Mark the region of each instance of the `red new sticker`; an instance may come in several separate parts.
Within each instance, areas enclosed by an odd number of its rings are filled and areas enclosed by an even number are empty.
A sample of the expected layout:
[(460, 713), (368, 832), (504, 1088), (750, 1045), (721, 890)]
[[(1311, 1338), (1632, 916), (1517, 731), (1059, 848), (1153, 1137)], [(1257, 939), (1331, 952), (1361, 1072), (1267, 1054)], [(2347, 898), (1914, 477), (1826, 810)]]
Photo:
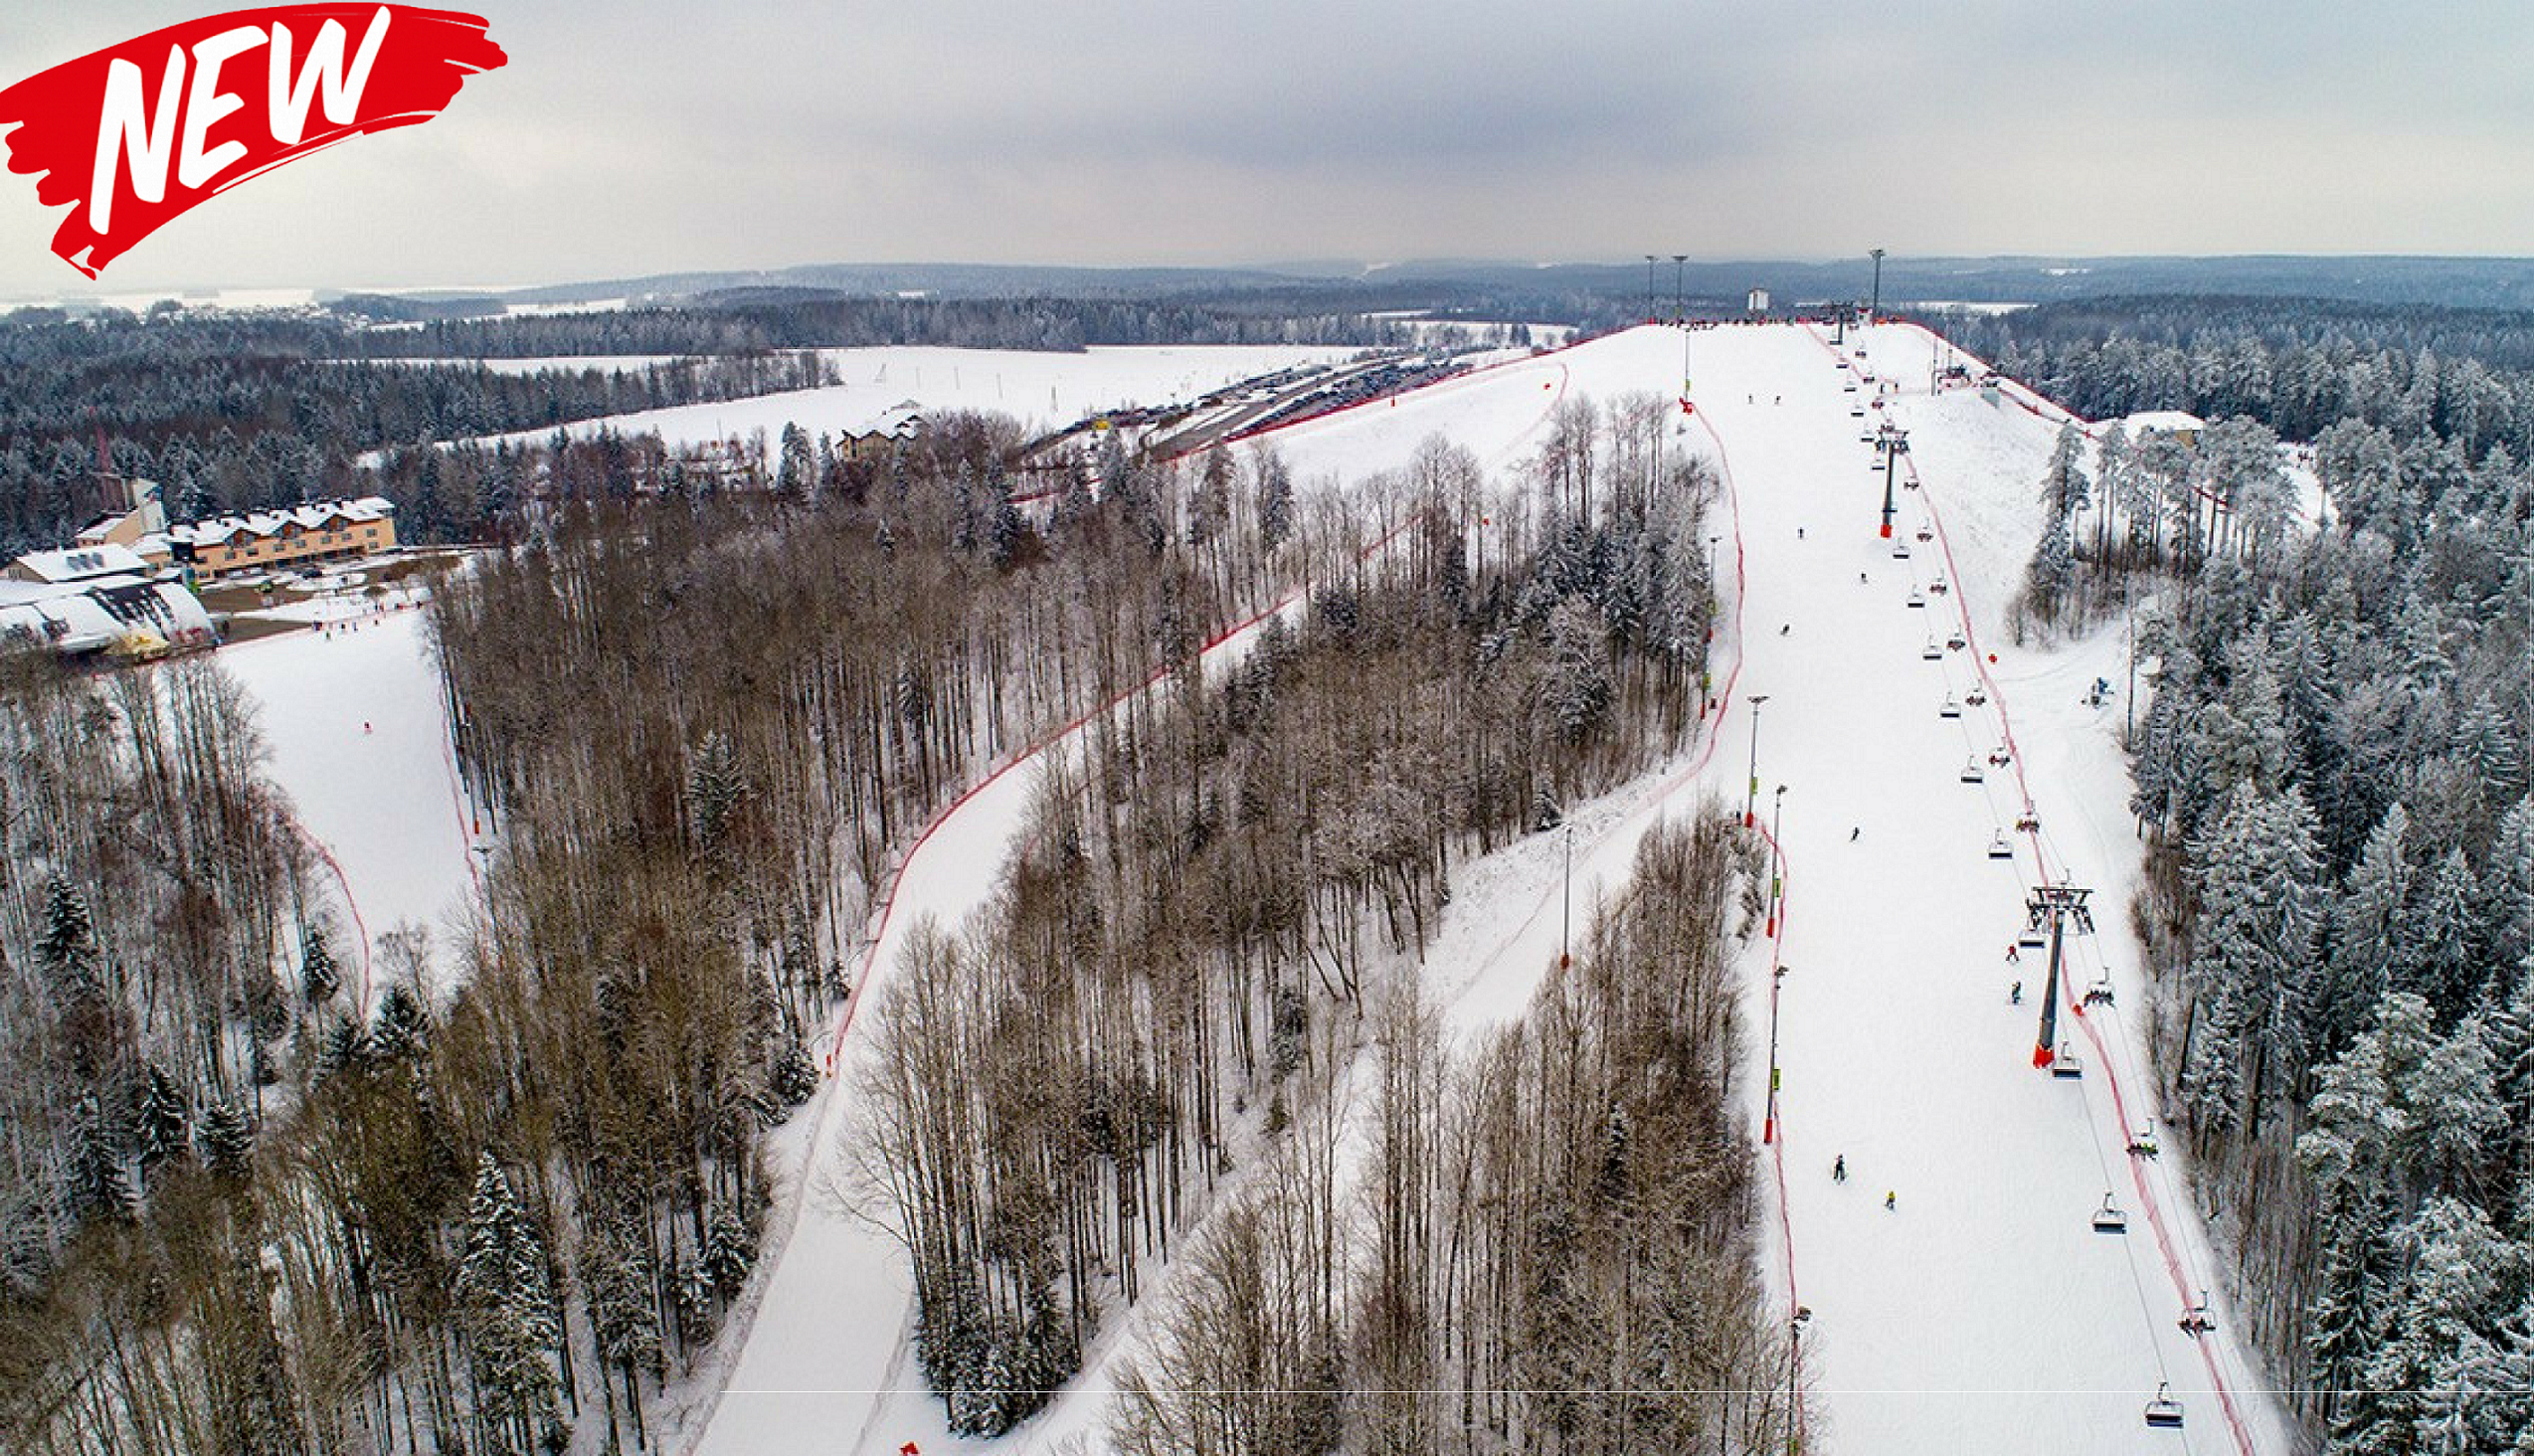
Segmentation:
[(304, 4), (234, 12), (165, 28), (48, 70), (0, 92), (0, 118), (13, 172), (36, 175), (38, 200), (47, 206), (74, 205), (53, 239), (53, 251), (90, 277), (155, 229), (239, 182), (354, 135), (427, 121), (440, 113), (469, 75), (500, 68), (508, 58), (488, 38), (483, 17), (397, 5)]

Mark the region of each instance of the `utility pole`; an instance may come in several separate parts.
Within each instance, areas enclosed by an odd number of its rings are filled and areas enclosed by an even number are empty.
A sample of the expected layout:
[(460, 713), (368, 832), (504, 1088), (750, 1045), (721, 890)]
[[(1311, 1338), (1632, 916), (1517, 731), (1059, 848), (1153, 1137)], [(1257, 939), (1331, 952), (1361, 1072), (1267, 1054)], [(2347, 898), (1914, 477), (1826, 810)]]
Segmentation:
[(1748, 700), (1751, 707), (1750, 742), (1750, 760), (1744, 823), (1746, 828), (1755, 827), (1755, 801), (1758, 782), (1756, 771), (1756, 746), (1759, 709), (1768, 699), (1768, 694), (1754, 694)]
[(2068, 885), (2043, 885), (2033, 890), (2028, 899), (2028, 928), (2038, 931), (2047, 920), (2051, 934), (2047, 980), (2040, 1012), (2039, 1036), (2033, 1057), (2036, 1068), (2049, 1068), (2057, 1057), (2057, 1005), (2063, 966), (2064, 932), (2072, 923), (2079, 932), (2090, 934), (2094, 928), (2086, 900), (2091, 890)]
[(1870, 253), (1874, 266), (1873, 284), (1868, 321), (1879, 315), (1880, 275), (1882, 261), (1885, 256), (1885, 249), (1875, 248)]

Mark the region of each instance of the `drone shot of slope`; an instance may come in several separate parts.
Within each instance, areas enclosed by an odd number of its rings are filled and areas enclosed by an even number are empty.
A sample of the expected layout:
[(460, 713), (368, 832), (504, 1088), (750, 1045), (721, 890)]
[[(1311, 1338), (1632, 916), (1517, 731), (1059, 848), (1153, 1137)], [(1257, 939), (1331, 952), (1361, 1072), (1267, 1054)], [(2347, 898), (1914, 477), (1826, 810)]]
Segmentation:
[(0, 20), (20, 88), (0, 91), (0, 1452), (10, 1456), (2526, 1456), (2534, 1451), (2534, 11), (2483, 0), (2409, 15), (2259, 4), (2144, 17), (1870, 5), (1525, 8), (1036, 11), (983, 0), (874, 16), (763, 3), (641, 26), (574, 0), (513, 15), (292, 5), (217, 18), (121, 1)]

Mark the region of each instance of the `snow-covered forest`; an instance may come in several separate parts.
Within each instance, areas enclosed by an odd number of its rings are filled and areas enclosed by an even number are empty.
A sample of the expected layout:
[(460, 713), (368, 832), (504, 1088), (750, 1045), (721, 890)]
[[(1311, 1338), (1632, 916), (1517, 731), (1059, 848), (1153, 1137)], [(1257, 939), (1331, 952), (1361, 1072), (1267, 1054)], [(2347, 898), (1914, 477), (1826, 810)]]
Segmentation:
[[(2235, 1294), (2298, 1413), (2330, 1452), (2516, 1451), (2534, 1422), (2525, 1376), (2534, 1356), (2534, 805), (2529, 805), (2529, 633), (2534, 633), (2534, 500), (2517, 440), (2527, 416), (2522, 324), (2469, 315), (2411, 325), (2495, 329), (2501, 361), (2437, 355), (2426, 332), (2353, 343), (2330, 308), (2311, 318), (2268, 306), (2264, 331), (2213, 328), (2178, 346), (2130, 336), (2070, 340), (2017, 317), (1973, 330), (2044, 338), (2007, 352), (2037, 388), (2119, 408), (2196, 406), (2238, 411), (2186, 443), (2165, 432), (2065, 434), (2042, 488), (2048, 523), (2027, 577), (2025, 608), (2044, 624), (2079, 634), (2133, 612), (2136, 651), (2155, 688), (2129, 739), (2151, 877), (2133, 915), (2161, 981), (2157, 1056), (2186, 1124), (2207, 1211), (2231, 1252)], [(2307, 522), (2274, 430), (2311, 441), (2321, 521)]]

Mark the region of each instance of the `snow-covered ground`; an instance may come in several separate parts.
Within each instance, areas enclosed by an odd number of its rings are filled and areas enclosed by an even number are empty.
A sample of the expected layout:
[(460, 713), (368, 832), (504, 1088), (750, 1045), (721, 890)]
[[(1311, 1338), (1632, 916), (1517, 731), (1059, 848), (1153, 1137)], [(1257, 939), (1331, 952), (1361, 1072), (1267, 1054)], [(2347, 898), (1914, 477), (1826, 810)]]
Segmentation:
[[(1096, 411), (1185, 401), (1230, 383), (1302, 364), (1340, 362), (1361, 352), (1354, 348), (1286, 346), (1098, 346), (1079, 353), (908, 346), (818, 350), (842, 381), (834, 386), (607, 417), (566, 426), (572, 438), (586, 438), (603, 428), (627, 435), (657, 434), (672, 448), (764, 434), (772, 441), (791, 422), (814, 434), (859, 426), (907, 400), (926, 410), (977, 409), (1011, 414), (1033, 428), (1058, 428)], [(520, 443), (552, 439), (551, 429), (497, 437)]]
[[(2123, 702), (2083, 703), (2096, 676), (2127, 687), (2120, 628), (2055, 652), (2006, 645), (2002, 615), (2039, 525), (2038, 483), (2057, 426), (2034, 412), (1967, 391), (1926, 396), (1931, 337), (1899, 325), (1866, 331), (1858, 391), (1818, 332), (1773, 325), (1681, 332), (1641, 328), (1276, 433), (1298, 473), (1350, 480), (1403, 463), (1420, 440), (1440, 432), (1500, 468), (1522, 458), (1559, 400), (1699, 385), (1686, 438), (1720, 461), (1729, 487), (1715, 527), (1734, 632), (1719, 644), (1722, 700), (1712, 733), (1680, 761), (1576, 815), (1576, 904), (1618, 886), (1644, 828), (1709, 792), (1739, 802), (1756, 718), (1763, 820), (1784, 784), (1785, 915), (1777, 943), (1754, 946), (1747, 966), (1753, 1089), (1765, 1084), (1768, 969), (1786, 965), (1779, 1043), (1785, 1079), (1772, 1167), (1784, 1203), (1767, 1217), (1777, 1295), (1812, 1309), (1803, 1348), (1825, 1413), (1810, 1449), (1858, 1452), (2289, 1450), (2280, 1415), (2237, 1347), (2221, 1294), (2216, 1336), (2195, 1342), (2176, 1324), (2214, 1267), (2170, 1145), (2157, 1163), (2124, 1152), (2155, 1100), (2129, 1020), (2145, 998), (2124, 908), (2140, 869), (2115, 735)], [(834, 1082), (787, 1144), (792, 1230), (767, 1269), (723, 1395), (695, 1412), (693, 1450), (969, 1450), (995, 1443), (953, 1441), (907, 1357), (908, 1284), (892, 1246), (814, 1195), (851, 1092)], [(1424, 971), (1434, 998), (1463, 1028), (1518, 1014), (1556, 949), (1558, 853), (1538, 837), (1471, 866)], [(1025, 764), (956, 806), (908, 859), (873, 967), (877, 991), (916, 911), (954, 922), (982, 899), (1027, 805)], [(2061, 1032), (2087, 1068), (2073, 1081), (2034, 1068), (2040, 959), (2006, 964), (2030, 886), (2043, 878), (2092, 887), (2102, 931), (2075, 942)], [(1107, 1354), (1052, 1408), (998, 1444), (1034, 1452), (1096, 1432)], [(1896, 489), (1899, 556), (1879, 532), (1883, 478), (1859, 433), (1882, 414), (1907, 428), (1918, 489)], [(2144, 1427), (2141, 1404), (2167, 1379), (2190, 1413), (2180, 1436)], [(2108, 1191), (2130, 1216), (2126, 1235), (2094, 1233), (2088, 1218)], [(2107, 976), (2118, 1007), (2077, 1016), (2076, 998)], [(1937, 705), (1977, 688), (1990, 700), (1947, 720)], [(2015, 835), (2028, 794), (2041, 829)], [(2014, 858), (1989, 857), (2004, 832)]]
[(367, 1003), (376, 937), (407, 923), (432, 932), (439, 994), (447, 993), (455, 937), (445, 928), (452, 911), (461, 912), (476, 893), (471, 819), (452, 760), (439, 669), (432, 658), (424, 613), (401, 596), (383, 612), (356, 599), (319, 599), (285, 610), (318, 626), (222, 647), (214, 658), (258, 701), (270, 775), (289, 798), (301, 828), (323, 849), (330, 875), (351, 909), (347, 931), (362, 938), (359, 954), (338, 947), (355, 999)]

